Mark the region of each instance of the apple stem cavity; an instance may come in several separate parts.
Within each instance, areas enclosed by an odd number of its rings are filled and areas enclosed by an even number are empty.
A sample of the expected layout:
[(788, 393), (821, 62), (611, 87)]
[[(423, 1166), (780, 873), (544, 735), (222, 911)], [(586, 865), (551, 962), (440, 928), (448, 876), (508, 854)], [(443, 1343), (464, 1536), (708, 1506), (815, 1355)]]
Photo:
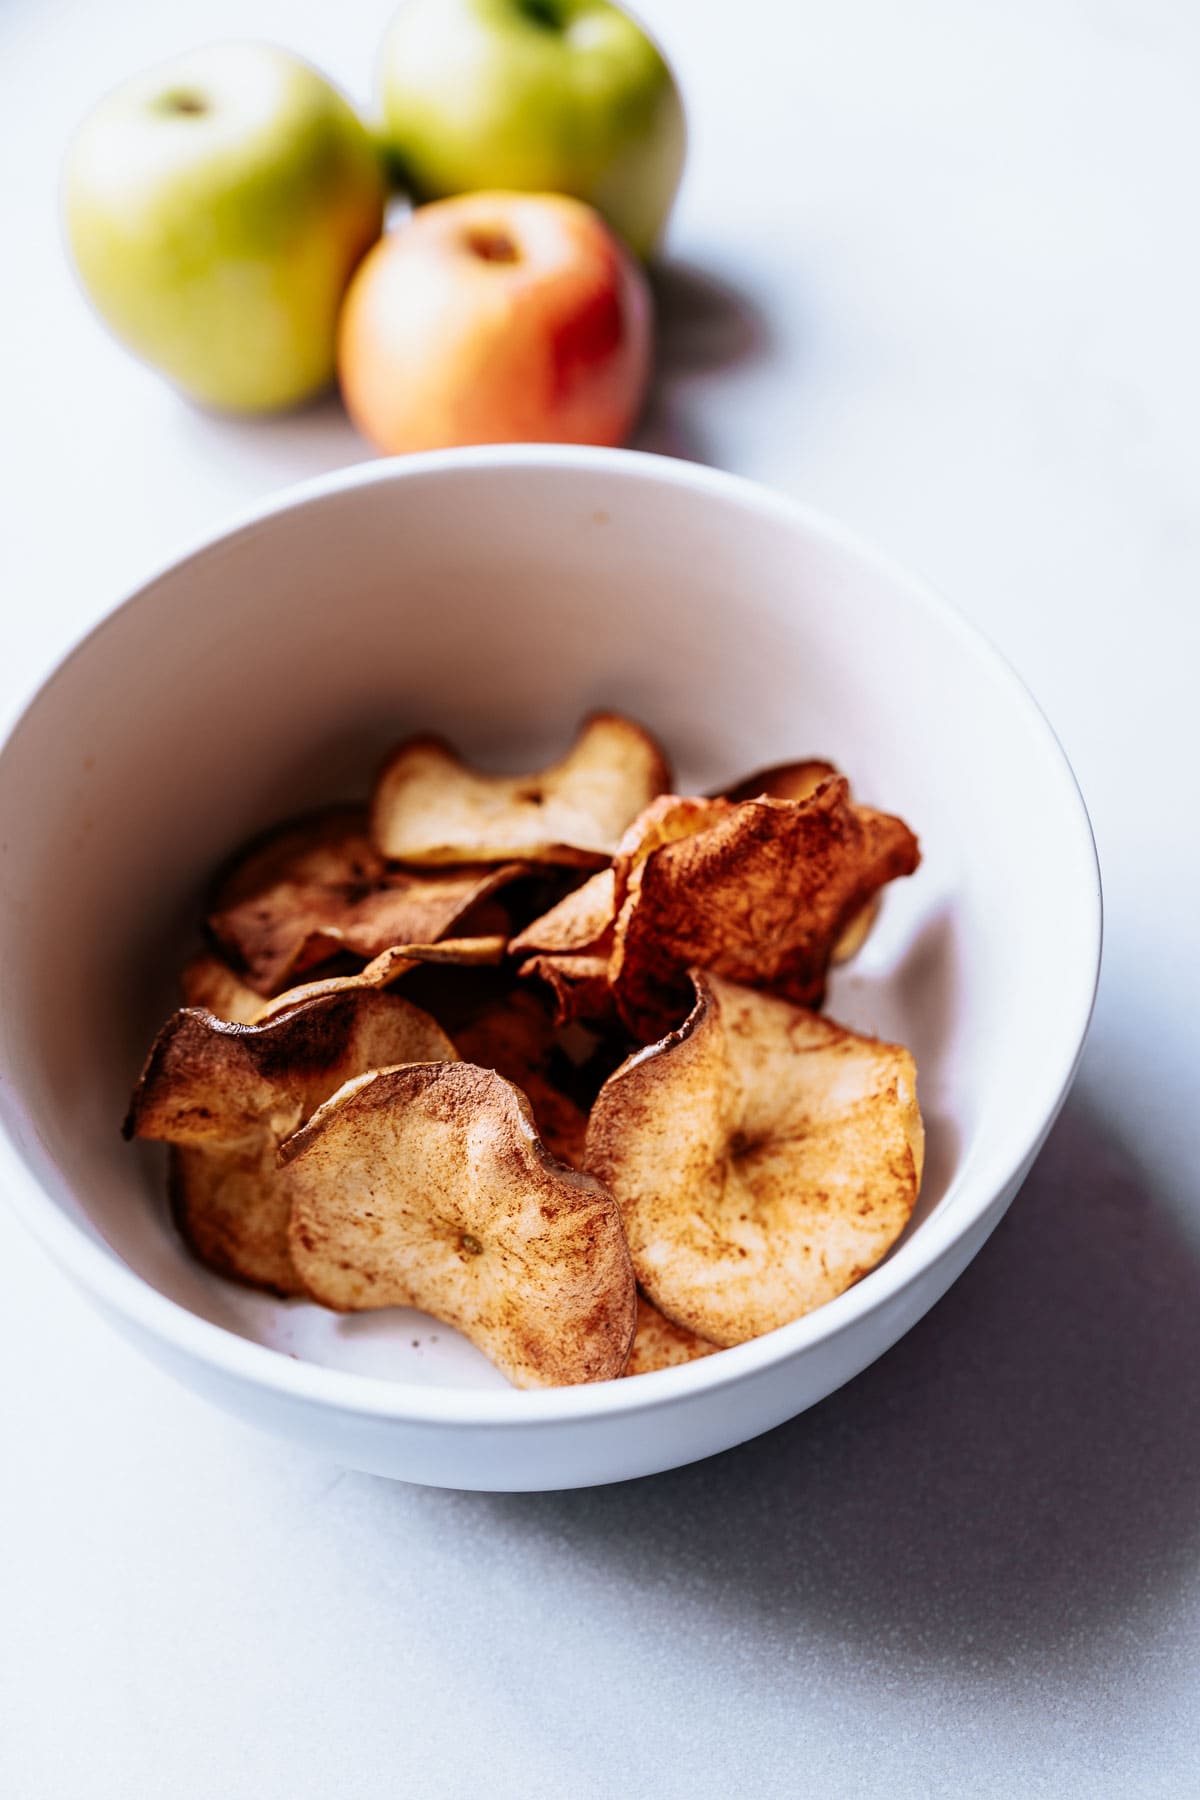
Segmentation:
[(516, 245), (507, 233), (499, 229), (475, 228), (466, 235), (466, 246), (471, 254), (484, 261), (502, 264), (512, 264), (520, 260), (520, 254)]
[(551, 31), (559, 31), (563, 25), (562, 7), (558, 0), (519, 0), (518, 10), (527, 22), (542, 30)]
[(157, 98), (154, 104), (156, 111), (178, 116), (196, 116), (205, 114), (209, 109), (207, 100), (193, 92), (185, 90), (171, 90)]

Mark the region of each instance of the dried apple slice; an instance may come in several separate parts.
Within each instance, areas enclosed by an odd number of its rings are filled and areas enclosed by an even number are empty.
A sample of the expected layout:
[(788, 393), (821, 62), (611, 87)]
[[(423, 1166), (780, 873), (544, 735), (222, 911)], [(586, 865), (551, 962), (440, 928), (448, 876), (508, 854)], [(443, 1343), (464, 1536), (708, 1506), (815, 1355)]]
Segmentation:
[(537, 1134), (528, 1102), (520, 1091), (493, 1070), (456, 1062), (377, 1070), (348, 1084), (281, 1148), (293, 1195), (291, 1243), (295, 1266), (312, 1297), (340, 1311), (411, 1305), (463, 1331), (517, 1387), (546, 1387), (616, 1378), (624, 1369), (636, 1327), (635, 1285), (614, 1199), (596, 1180), (556, 1163)]
[[(724, 791), (724, 796), (732, 801), (760, 798), (795, 800), (807, 799), (825, 780), (838, 775), (836, 766), (819, 758), (770, 766), (746, 778)], [(876, 896), (849, 923), (833, 947), (830, 961), (840, 964), (852, 959), (862, 947), (878, 915), (879, 903)]]
[(855, 957), (866, 941), (877, 919), (880, 907), (880, 898), (877, 892), (858, 912), (853, 915), (834, 942), (830, 955), (831, 965), (841, 965)]
[(531, 952), (576, 953), (592, 949), (604, 939), (616, 915), (615, 882), (614, 871), (611, 867), (597, 872), (512, 938), (508, 946), (509, 955), (520, 956)]
[(608, 974), (608, 955), (539, 953), (526, 958), (518, 971), (522, 979), (536, 979), (545, 982), (553, 994), (555, 1005), (555, 1024), (562, 1025), (577, 1022), (607, 1029), (617, 1021)]
[(602, 869), (512, 939), (507, 947), (509, 955), (520, 959), (520, 977), (545, 981), (554, 995), (556, 1024), (573, 1022), (608, 1023), (616, 1017), (608, 981), (608, 960), (611, 949), (615, 899), (614, 870)]
[(248, 1022), (258, 1023), (280, 1016), (311, 998), (365, 988), (386, 988), (419, 966), (496, 967), (503, 962), (507, 944), (503, 936), (471, 938), (448, 938), (433, 944), (400, 944), (387, 949), (360, 970), (348, 975), (328, 976), (290, 988), (264, 1002), (260, 996), (255, 996), (257, 1009)]
[(160, 1031), (134, 1094), (124, 1134), (173, 1144), (171, 1192), (179, 1228), (201, 1259), (223, 1274), (285, 1294), (301, 1291), (288, 1251), (289, 1182), (275, 1165), (279, 1143), (350, 1077), (370, 1068), (406, 1061), (455, 1060), (455, 1046), (429, 1016), (395, 994), (362, 990), (314, 999), (274, 1021), (250, 1026), (229, 1024), (198, 1008), (176, 1011)]
[(170, 1147), (168, 1190), (171, 1211), (178, 1231), (193, 1254), (203, 1263), (224, 1277), (285, 1297), (303, 1292), (291, 1263), (286, 1236), (290, 1202), (277, 1168), (277, 1140), (266, 1135), (239, 1148), (222, 1150), (176, 1145)]
[(683, 1364), (714, 1353), (719, 1348), (668, 1319), (639, 1292), (637, 1307), (637, 1327), (634, 1342), (625, 1371), (626, 1376), (647, 1373)]
[(608, 975), (618, 1010), (630, 1030), (646, 1040), (676, 1023), (686, 999), (685, 970), (692, 964), (809, 1006), (820, 1004), (833, 948), (850, 923), (886, 881), (913, 872), (920, 858), (916, 839), (901, 819), (852, 804), (846, 780), (828, 779), (804, 801), (754, 800), (732, 805), (707, 828), (658, 847), (632, 870), (615, 927)]
[(645, 807), (620, 839), (611, 868), (599, 870), (511, 939), (508, 952), (516, 957), (535, 952), (563, 954), (607, 952), (612, 942), (609, 934), (623, 898), (631, 871), (654, 850), (706, 827), (730, 810), (724, 800), (662, 794)]
[(720, 792), (721, 796), (734, 803), (757, 798), (771, 798), (796, 801), (808, 798), (825, 781), (840, 774), (835, 765), (821, 759), (805, 759), (770, 766), (755, 772)]
[[(811, 860), (815, 847), (830, 851), (829, 834), (808, 828), (808, 843), (795, 844), (802, 823), (783, 813), (759, 815), (756, 835), (752, 815), (724, 796), (700, 797), (659, 795), (625, 833), (610, 870), (602, 870), (510, 940), (509, 955), (522, 959), (520, 974), (547, 982), (555, 994), (558, 1021), (610, 1022), (615, 1006), (634, 1033), (648, 1039), (666, 1029), (678, 1016), (682, 969), (689, 960), (724, 967), (727, 973), (790, 992), (794, 970), (776, 976), (771, 936), (803, 937), (812, 927), (811, 905), (803, 910), (804, 879), (789, 883), (788, 867), (793, 856), (808, 857), (807, 881), (822, 880)], [(878, 820), (896, 828), (897, 850), (916, 858), (916, 842), (899, 821), (851, 805), (848, 791), (831, 764), (813, 761), (766, 770), (737, 789), (775, 784), (783, 799), (808, 799), (831, 778), (841, 784), (846, 812), (858, 833), (858, 848), (870, 857)], [(873, 892), (827, 943), (818, 942), (797, 998), (819, 1000), (828, 964), (846, 961), (860, 949), (878, 913), (878, 898)], [(671, 917), (686, 917), (694, 928), (688, 897), (689, 874), (671, 881), (674, 865), (703, 870), (703, 883), (719, 885), (719, 927), (695, 943), (691, 958), (677, 947)], [(647, 879), (655, 913), (632, 921), (621, 911), (632, 894), (642, 895), (641, 869), (660, 852), (693, 839), (702, 847), (694, 852), (681, 851)], [(763, 904), (762, 916), (744, 904), (753, 886)], [(674, 887), (679, 901), (663, 914), (663, 899)], [(827, 885), (824, 897), (842, 905), (841, 890)], [(843, 883), (853, 872), (843, 855), (838, 873)], [(722, 837), (709, 840), (707, 834), (722, 827)]]
[(864, 1037), (789, 1003), (693, 970), (694, 1007), (681, 1028), (628, 1059), (603, 1087), (589, 1118), (586, 1165), (613, 1192), (620, 1206), (638, 1282), (667, 1318), (717, 1345), (737, 1344), (797, 1318), (842, 1292), (877, 1263), (907, 1224), (919, 1191), (924, 1141), (912, 1058), (906, 1049)]
[(463, 1061), (494, 1070), (527, 1095), (539, 1134), (557, 1159), (574, 1167), (582, 1166), (587, 1126), (586, 1114), (555, 1081), (552, 1072), (559, 1049), (551, 1022), (530, 994), (518, 991), (489, 1003), (452, 1034), (457, 1049)]
[(369, 840), (364, 812), (353, 808), (334, 808), (289, 822), (242, 851), (215, 887), (207, 919), (209, 931), (256, 992), (271, 996), (308, 969), (341, 950), (369, 959), (396, 944), (436, 942), (482, 900), (526, 873), (519, 865), (472, 867), (426, 873), (388, 868)]
[(554, 993), (557, 1024), (576, 1021), (609, 1027), (616, 1017), (608, 970), (613, 944), (613, 924), (633, 870), (655, 850), (704, 828), (729, 811), (726, 801), (664, 794), (645, 807), (623, 836), (611, 868), (599, 872), (515, 936), (508, 945), (509, 955), (521, 958), (520, 976), (545, 981)]
[(670, 785), (669, 769), (661, 747), (641, 726), (615, 713), (596, 713), (585, 721), (572, 747), (560, 761), (540, 771), (516, 777), (486, 775), (470, 768), (448, 744), (433, 736), (414, 737), (396, 748), (379, 775), (371, 805), (371, 835), (381, 855), (400, 862), (421, 865), (519, 860), (588, 868), (608, 862), (628, 824), (654, 796)]
[(207, 953), (194, 959), (181, 971), (180, 986), (186, 1007), (200, 1007), (228, 1023), (249, 1024), (255, 1022), (263, 1003), (262, 996), (249, 986), (220, 958)]
[[(825, 781), (838, 775), (836, 766), (819, 758), (768, 766), (725, 790), (723, 798), (735, 802), (757, 798), (770, 798), (796, 801), (806, 799)], [(879, 902), (877, 895), (851, 919), (834, 945), (831, 954), (831, 962), (839, 965), (853, 958), (863, 946), (878, 916)]]
[(451, 1031), (461, 1060), (494, 1068), (518, 1086), (523, 1086), (522, 1074), (535, 1070), (546, 1071), (554, 1061), (557, 1046), (554, 1030), (543, 1008), (530, 993), (517, 991), (499, 997), (473, 1010), (470, 1016)]
[(574, 1169), (583, 1169), (586, 1150), (587, 1115), (571, 1098), (555, 1085), (548, 1075), (533, 1072), (521, 1083), (517, 1083), (529, 1102), (539, 1135), (556, 1160)]
[(721, 796), (687, 796), (663, 794), (645, 808), (624, 834), (614, 858), (615, 897), (617, 908), (622, 903), (633, 871), (653, 853), (668, 845), (706, 830), (726, 817), (732, 809), (730, 802)]

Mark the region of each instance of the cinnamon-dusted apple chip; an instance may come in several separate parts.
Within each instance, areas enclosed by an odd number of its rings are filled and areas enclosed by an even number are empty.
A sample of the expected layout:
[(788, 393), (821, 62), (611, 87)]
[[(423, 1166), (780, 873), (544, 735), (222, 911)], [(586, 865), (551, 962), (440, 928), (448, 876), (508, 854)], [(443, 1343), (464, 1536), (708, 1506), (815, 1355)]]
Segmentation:
[[(723, 797), (733, 802), (756, 798), (799, 800), (808, 798), (826, 780), (839, 774), (834, 764), (818, 759), (809, 759), (764, 768), (723, 791)], [(876, 895), (847, 924), (831, 951), (831, 963), (841, 964), (853, 958), (863, 946), (878, 915), (879, 901)]]
[(308, 815), (272, 831), (241, 853), (218, 883), (206, 919), (210, 933), (256, 991), (271, 996), (309, 968), (342, 950), (369, 959), (396, 944), (439, 940), (477, 903), (527, 872), (514, 864), (424, 872), (389, 868), (370, 843), (364, 812), (346, 806)]
[(839, 772), (835, 765), (821, 759), (806, 759), (766, 767), (720, 791), (720, 796), (732, 802), (758, 798), (771, 798), (797, 801), (808, 798), (826, 780), (837, 776)]
[(508, 945), (509, 955), (522, 958), (520, 975), (545, 981), (554, 993), (558, 1024), (579, 1021), (608, 1026), (616, 1017), (609, 977), (609, 961), (613, 946), (613, 925), (632, 872), (653, 850), (702, 829), (730, 810), (725, 800), (663, 794), (650, 803), (624, 833), (611, 869), (601, 870), (515, 936)]
[(215, 955), (207, 954), (195, 958), (185, 966), (180, 975), (180, 986), (186, 1007), (199, 1007), (230, 1023), (249, 1024), (255, 1022), (263, 1005), (262, 996), (243, 982), (236, 972)]
[(902, 1048), (861, 1036), (812, 1013), (700, 971), (691, 972), (696, 1003), (682, 1027), (628, 1059), (607, 1081), (590, 1114), (585, 1165), (617, 1196), (640, 1286), (667, 1318), (717, 1345), (737, 1344), (799, 1317), (842, 1292), (877, 1263), (905, 1226), (919, 1193), (924, 1141), (911, 1055)]
[(849, 921), (837, 937), (830, 954), (831, 965), (841, 965), (856, 956), (870, 934), (879, 913), (880, 898), (877, 892)]
[(530, 1102), (539, 1135), (557, 1159), (574, 1167), (582, 1167), (587, 1125), (586, 1114), (554, 1078), (555, 1063), (561, 1058), (551, 1020), (529, 992), (517, 991), (488, 1002), (451, 1034), (462, 1061), (494, 1070), (521, 1090)]
[(518, 1387), (546, 1387), (616, 1378), (624, 1369), (635, 1330), (636, 1304), (633, 1276), (616, 1203), (598, 1181), (557, 1164), (538, 1136), (526, 1097), (493, 1070), (456, 1062), (378, 1070), (346, 1085), (282, 1146), (293, 1198), (291, 1245), (296, 1268), (312, 1297), (340, 1311), (412, 1305), (463, 1331)]
[(509, 954), (518, 957), (533, 952), (572, 954), (595, 949), (609, 932), (616, 913), (614, 868), (599, 870), (512, 938), (508, 946)]
[(637, 1306), (637, 1327), (634, 1342), (625, 1371), (626, 1376), (647, 1373), (683, 1364), (714, 1353), (718, 1347), (670, 1321), (639, 1292)]
[(136, 1090), (124, 1128), (126, 1136), (165, 1141), (173, 1144), (171, 1191), (180, 1230), (201, 1259), (223, 1274), (285, 1294), (301, 1291), (288, 1252), (289, 1181), (276, 1167), (277, 1146), (349, 1078), (371, 1068), (406, 1061), (455, 1061), (456, 1048), (430, 1017), (395, 994), (360, 990), (315, 998), (278, 1019), (254, 1026), (228, 1024), (199, 1009), (178, 1010), (160, 1030)]
[[(527, 992), (515, 992), (472, 1006), (465, 1022), (453, 1026), (450, 1036), (461, 1059), (496, 1070), (527, 1093), (540, 1134), (557, 1159), (578, 1166), (582, 1163), (587, 1120), (583, 1111), (552, 1078), (558, 1047), (552, 1024), (544, 1009)], [(378, 958), (357, 974), (310, 983), (277, 996), (263, 1006), (258, 1021), (276, 1018), (318, 994), (341, 993), (365, 987), (385, 987), (419, 965), (471, 967), (494, 965), (502, 960), (504, 943), (501, 939), (447, 940), (432, 946), (398, 946)]]
[(602, 1023), (616, 1018), (608, 978), (608, 962), (612, 941), (612, 922), (616, 914), (614, 868), (602, 869), (509, 941), (508, 954), (520, 960), (520, 976), (545, 981), (554, 994), (556, 1023), (579, 1021)]
[(612, 867), (597, 872), (509, 940), (509, 954), (516, 956), (539, 952), (557, 954), (606, 953), (611, 946), (610, 930), (625, 892), (631, 871), (655, 849), (706, 827), (730, 810), (727, 802), (721, 799), (662, 794), (645, 807), (624, 833), (616, 851)]
[(614, 858), (615, 898), (618, 908), (623, 900), (633, 871), (654, 852), (676, 841), (693, 836), (717, 823), (732, 811), (732, 804), (723, 796), (699, 796), (662, 794), (646, 807), (624, 834)]
[(588, 868), (604, 864), (614, 852), (625, 829), (648, 802), (671, 784), (664, 752), (644, 728), (615, 713), (595, 713), (585, 721), (571, 749), (558, 763), (519, 777), (485, 775), (469, 767), (447, 743), (434, 736), (413, 737), (394, 751), (378, 777), (371, 808), (371, 836), (381, 855), (401, 862), (420, 865), (517, 860)]
[(575, 1022), (607, 1028), (617, 1021), (608, 975), (609, 955), (538, 953), (525, 958), (519, 970), (520, 977), (544, 981), (554, 995), (556, 1024), (563, 1025)]
[(920, 856), (915, 837), (901, 819), (852, 804), (846, 780), (835, 776), (802, 801), (754, 800), (734, 804), (705, 829), (661, 846), (632, 869), (615, 927), (608, 975), (618, 1010), (630, 1030), (644, 1039), (661, 1033), (677, 1020), (686, 1001), (685, 971), (692, 964), (809, 1006), (821, 1003), (833, 949), (844, 931), (885, 882), (915, 870)]
[(184, 1146), (170, 1146), (168, 1194), (172, 1216), (184, 1241), (199, 1260), (221, 1275), (287, 1298), (301, 1292), (287, 1246), (286, 1229), (290, 1205), (277, 1168), (278, 1143), (273, 1136), (267, 1134), (239, 1148), (203, 1150)]
[(386, 988), (419, 966), (496, 967), (503, 961), (507, 943), (503, 936), (448, 938), (432, 944), (398, 944), (384, 951), (361, 969), (351, 974), (324, 977), (289, 988), (266, 1001), (256, 995), (257, 1009), (249, 1022), (260, 1023), (276, 1017), (315, 997), (365, 988)]

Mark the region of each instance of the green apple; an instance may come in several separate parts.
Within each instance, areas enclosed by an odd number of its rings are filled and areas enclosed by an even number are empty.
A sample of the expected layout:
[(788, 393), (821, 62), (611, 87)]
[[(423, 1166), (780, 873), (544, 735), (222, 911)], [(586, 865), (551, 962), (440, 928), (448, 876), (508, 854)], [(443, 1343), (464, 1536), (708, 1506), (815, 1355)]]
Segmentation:
[(400, 178), (420, 200), (480, 189), (564, 192), (591, 203), (641, 256), (649, 254), (663, 229), (682, 171), (685, 149), (684, 111), (672, 73), (656, 45), (627, 14), (607, 0), (405, 0), (388, 30), (381, 62), (382, 138)]
[(381, 233), (385, 192), (378, 152), (366, 128), (343, 97), (315, 70), (289, 53), (263, 43), (215, 45), (180, 57), (128, 81), (98, 104), (79, 129), (68, 154), (63, 187), (67, 235), (81, 279), (99, 313), (120, 339), (200, 403), (241, 413), (293, 406), (328, 385), (335, 371), (336, 314), (356, 264)]

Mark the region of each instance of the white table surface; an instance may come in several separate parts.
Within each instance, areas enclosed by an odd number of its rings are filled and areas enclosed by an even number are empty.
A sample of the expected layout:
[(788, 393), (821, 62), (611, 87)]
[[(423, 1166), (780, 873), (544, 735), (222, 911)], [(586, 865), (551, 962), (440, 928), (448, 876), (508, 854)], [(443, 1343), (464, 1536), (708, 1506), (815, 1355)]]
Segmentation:
[[(543, 1796), (1193, 1796), (1200, 1788), (1196, 1727), (1200, 1609), (1200, 1061), (1196, 795), (1200, 770), (1200, 355), (1200, 14), (1184, 0), (738, 0), (646, 0), (686, 88), (694, 137), (672, 240), (661, 383), (641, 442), (759, 477), (828, 509), (940, 585), (1015, 660), (1059, 729), (1092, 808), (1107, 886), (1108, 940), (1100, 1005), (1082, 1077), (1052, 1142), (1008, 1219), (948, 1299), (880, 1364), (806, 1417), (713, 1462), (620, 1489), (498, 1498), (409, 1489), (320, 1465), (208, 1410), (110, 1335), (7, 1216), (0, 1214), (0, 1792), (14, 1800), (275, 1800)], [(6, 715), (73, 636), (140, 576), (255, 496), (366, 454), (332, 403), (286, 422), (234, 425), (196, 415), (112, 345), (76, 297), (59, 249), (53, 190), (65, 134), (98, 90), (177, 45), (240, 32), (292, 42), (363, 97), (388, 0), (6, 1), (0, 16), (4, 193), (4, 630), (0, 700)]]

